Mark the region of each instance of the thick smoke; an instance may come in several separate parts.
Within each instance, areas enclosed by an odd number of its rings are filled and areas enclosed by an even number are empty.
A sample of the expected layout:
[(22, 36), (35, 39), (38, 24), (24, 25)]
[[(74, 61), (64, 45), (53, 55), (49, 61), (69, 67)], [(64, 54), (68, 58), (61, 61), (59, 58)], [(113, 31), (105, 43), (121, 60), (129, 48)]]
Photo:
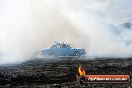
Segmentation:
[(36, 0), (1, 0), (0, 3), (0, 56), (1, 54), (0, 61), (2, 63), (19, 62), (27, 60), (36, 55), (43, 48), (48, 47), (56, 41), (62, 41), (69, 43), (74, 47), (86, 48), (87, 52), (88, 52), (87, 56), (110, 57), (131, 57), (132, 47), (132, 29), (131, 25), (132, 21), (132, 10), (131, 12), (132, 4), (132, 0), (126, 0), (122, 1), (118, 0)]

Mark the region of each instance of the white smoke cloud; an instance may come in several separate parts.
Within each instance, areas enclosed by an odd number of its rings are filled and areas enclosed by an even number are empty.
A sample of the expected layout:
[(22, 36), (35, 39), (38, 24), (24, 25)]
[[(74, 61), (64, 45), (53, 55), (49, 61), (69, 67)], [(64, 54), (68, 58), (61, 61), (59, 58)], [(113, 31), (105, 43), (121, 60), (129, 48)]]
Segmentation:
[[(95, 56), (118, 57), (131, 57), (132, 46), (130, 41), (132, 37), (131, 35), (132, 31), (131, 28), (128, 30), (124, 28), (118, 28), (118, 25), (129, 22), (131, 22), (131, 11), (130, 6), (131, 8), (130, 0), (124, 1), (122, 2), (118, 0), (117, 1), (111, 0), (104, 0), (100, 1), (96, 0), (89, 0), (92, 2), (81, 2), (77, 3), (80, 5), (83, 4), (81, 8), (77, 9), (77, 8), (74, 9), (75, 6), (76, 8), (76, 4), (70, 5), (72, 6), (65, 9), (67, 9), (65, 13), (64, 11), (65, 16), (67, 16), (75, 26), (82, 34), (82, 36), (88, 36), (89, 41), (88, 42), (83, 40), (83, 38), (81, 39), (83, 44), (81, 45), (85, 44), (89, 45), (88, 54), (93, 56), (97, 55)], [(120, 34), (114, 33), (118, 30), (122, 33)], [(131, 45), (126, 44), (128, 41), (130, 44)], [(76, 2), (75, 0), (74, 4)], [(128, 5), (127, 7), (126, 4)], [(128, 4), (126, 3), (130, 3)]]
[(3, 58), (2, 56), (0, 61), (3, 63), (12, 62), (24, 61), (29, 59), (43, 48), (49, 47), (54, 41), (62, 41), (70, 43), (74, 47), (80, 47), (85, 48), (88, 52), (88, 56), (114, 57), (131, 57), (132, 45), (131, 37), (132, 32), (131, 27), (128, 29), (121, 26), (123, 24), (128, 22), (132, 23), (131, 18), (132, 13), (131, 9), (132, 7), (131, 0), (126, 0), (122, 1), (118, 0), (36, 0), (11, 0), (13, 1), (7, 0), (1, 0), (0, 3), (0, 53), (5, 53), (10, 57)]

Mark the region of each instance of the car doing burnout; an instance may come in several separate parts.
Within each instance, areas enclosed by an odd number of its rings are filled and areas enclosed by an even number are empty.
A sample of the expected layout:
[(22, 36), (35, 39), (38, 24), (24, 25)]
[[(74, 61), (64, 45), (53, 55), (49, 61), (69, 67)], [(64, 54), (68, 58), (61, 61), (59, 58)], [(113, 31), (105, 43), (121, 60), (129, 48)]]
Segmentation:
[(62, 57), (80, 57), (82, 55), (86, 54), (85, 49), (73, 48), (68, 44), (62, 43), (56, 43), (49, 48), (41, 50), (41, 55), (51, 57), (49, 56)]

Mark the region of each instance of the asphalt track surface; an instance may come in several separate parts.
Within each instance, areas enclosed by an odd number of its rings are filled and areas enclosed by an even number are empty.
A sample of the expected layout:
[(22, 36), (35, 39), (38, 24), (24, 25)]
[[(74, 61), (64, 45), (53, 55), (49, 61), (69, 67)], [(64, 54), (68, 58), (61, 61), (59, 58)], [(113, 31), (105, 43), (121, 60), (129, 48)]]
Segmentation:
[(0, 88), (128, 88), (132, 86), (131, 79), (129, 83), (119, 84), (104, 84), (106, 83), (99, 84), (93, 83), (95, 84), (79, 85), (78, 85), (77, 81), (76, 76), (78, 73), (78, 68), (81, 64), (82, 65), (86, 72), (86, 74), (92, 75), (97, 74), (114, 74), (125, 75), (123, 74), (130, 75), (130, 79), (132, 76), (132, 58), (105, 58), (87, 59), (70, 58), (56, 59), (57, 58), (49, 60), (39, 59), (36, 58), (35, 60), (31, 60), (20, 64), (14, 65), (13, 64), (7, 65), (1, 65), (0, 68)]

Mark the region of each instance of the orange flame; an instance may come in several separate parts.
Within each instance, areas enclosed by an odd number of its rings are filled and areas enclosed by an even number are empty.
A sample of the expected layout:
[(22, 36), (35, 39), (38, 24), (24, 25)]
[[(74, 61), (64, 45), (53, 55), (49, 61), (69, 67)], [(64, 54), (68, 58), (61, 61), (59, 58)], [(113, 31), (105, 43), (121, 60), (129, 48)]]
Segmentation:
[(84, 76), (86, 74), (84, 68), (83, 70), (82, 66), (79, 66), (78, 71), (79, 71), (79, 75), (82, 76)]

